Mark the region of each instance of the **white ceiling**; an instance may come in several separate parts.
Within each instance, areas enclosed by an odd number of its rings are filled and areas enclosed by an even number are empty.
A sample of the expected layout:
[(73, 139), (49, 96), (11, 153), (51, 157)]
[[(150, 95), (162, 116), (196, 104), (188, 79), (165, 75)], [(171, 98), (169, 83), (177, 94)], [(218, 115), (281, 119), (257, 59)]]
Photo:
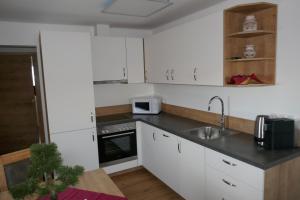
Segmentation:
[[(104, 8), (105, 3), (112, 0), (0, 0), (0, 20), (5, 21), (35, 22), (42, 23), (73, 24), (84, 25), (107, 24), (116, 27), (147, 28), (151, 29), (172, 21), (220, 2), (225, 0), (169, 0), (173, 4), (162, 10), (148, 17), (137, 17), (131, 16), (110, 14), (101, 12)], [(133, 3), (133, 0), (116, 0), (119, 1), (128, 1), (127, 7), (133, 6), (132, 7), (140, 5), (139, 3)], [(147, 0), (138, 0), (142, 2)]]

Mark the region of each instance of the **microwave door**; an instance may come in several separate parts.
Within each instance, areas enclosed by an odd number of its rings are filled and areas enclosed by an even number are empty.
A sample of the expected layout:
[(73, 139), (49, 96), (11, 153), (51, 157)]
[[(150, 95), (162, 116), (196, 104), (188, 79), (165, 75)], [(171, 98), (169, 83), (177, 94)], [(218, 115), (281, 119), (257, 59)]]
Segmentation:
[(142, 111), (149, 112), (150, 112), (150, 103), (148, 102), (135, 102), (135, 108), (136, 108)]

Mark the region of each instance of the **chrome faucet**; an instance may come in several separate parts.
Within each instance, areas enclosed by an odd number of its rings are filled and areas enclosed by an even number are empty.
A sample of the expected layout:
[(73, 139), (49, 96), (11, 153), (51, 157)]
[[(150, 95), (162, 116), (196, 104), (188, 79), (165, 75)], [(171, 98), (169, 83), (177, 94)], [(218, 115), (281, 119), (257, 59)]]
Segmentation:
[(224, 131), (225, 129), (225, 123), (224, 108), (224, 103), (222, 99), (222, 98), (219, 97), (219, 96), (215, 96), (213, 97), (209, 100), (208, 109), (209, 112), (211, 110), (211, 106), (210, 106), (212, 102), (216, 99), (218, 99), (220, 101), (221, 105), (221, 117), (220, 122), (219, 122), (221, 126), (221, 130)]

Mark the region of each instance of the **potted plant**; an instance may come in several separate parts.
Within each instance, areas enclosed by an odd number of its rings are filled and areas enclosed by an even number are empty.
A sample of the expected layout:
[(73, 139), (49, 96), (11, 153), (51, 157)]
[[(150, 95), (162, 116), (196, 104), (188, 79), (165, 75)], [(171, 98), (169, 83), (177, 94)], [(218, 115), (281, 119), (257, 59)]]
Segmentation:
[(78, 181), (78, 177), (84, 172), (84, 168), (80, 166), (76, 166), (72, 167), (62, 165), (62, 161), (61, 154), (58, 152), (56, 144), (53, 143), (49, 144), (35, 144), (31, 145), (30, 149), (31, 153), (31, 164), (29, 167), (27, 180), (23, 183), (14, 186), (9, 189), (14, 199), (22, 199), (29, 195), (36, 194), (39, 196), (50, 195), (50, 200), (56, 200), (58, 192), (64, 191), (67, 187), (71, 185), (75, 185)]

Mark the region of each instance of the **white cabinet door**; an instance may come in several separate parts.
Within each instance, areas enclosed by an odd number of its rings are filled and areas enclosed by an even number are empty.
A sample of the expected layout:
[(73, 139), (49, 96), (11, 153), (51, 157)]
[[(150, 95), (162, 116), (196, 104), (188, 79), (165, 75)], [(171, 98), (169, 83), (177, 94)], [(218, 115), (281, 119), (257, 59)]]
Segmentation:
[(216, 13), (210, 14), (194, 21), (184, 25), (185, 33), (185, 43), (183, 48), (187, 50), (182, 55), (185, 62), (185, 67), (181, 68), (180, 74), (186, 76), (188, 71), (188, 75), (189, 76), (185, 77), (185, 82), (189, 84), (212, 85), (223, 86), (223, 12), (218, 12)]
[(144, 50), (143, 39), (141, 38), (126, 38), (126, 52), (127, 60), (126, 58), (127, 63), (127, 67), (128, 75), (127, 73), (128, 79), (128, 83), (144, 83)]
[(196, 20), (153, 35), (145, 39), (145, 57), (148, 82), (155, 83), (191, 84), (198, 85), (212, 85), (223, 86), (223, 15), (221, 11), (217, 13), (213, 13)]
[(180, 171), (176, 173), (180, 175), (179, 179), (180, 187), (179, 192), (181, 196), (188, 200), (205, 200), (205, 189), (204, 191), (205, 183), (205, 168), (204, 147), (192, 142), (182, 138), (179, 138), (179, 142), (180, 146), (179, 147), (180, 151), (179, 155), (180, 165)]
[(125, 38), (117, 37), (112, 37), (99, 36), (95, 37), (92, 37), (92, 51), (93, 69), (94, 81), (103, 81), (118, 80), (122, 80), (127, 79), (126, 58), (126, 51)]
[(170, 59), (168, 56), (168, 52), (169, 48), (167, 46), (165, 41), (168, 39), (168, 35), (164, 32), (145, 38), (145, 62), (146, 74), (147, 82), (152, 83), (169, 83), (170, 77), (170, 71), (168, 63), (168, 59)]
[(95, 114), (94, 95), (92, 77), (91, 48), (91, 42), (90, 33), (78, 32), (68, 32), (42, 31), (40, 35), (41, 48), (42, 56), (45, 87), (47, 110), (50, 134), (54, 133), (70, 131), (74, 130), (87, 129), (95, 127), (95, 120), (93, 119)]
[(159, 133), (157, 139), (156, 148), (159, 153), (157, 154), (158, 162), (157, 161), (158, 168), (157, 173), (156, 175), (165, 183), (175, 191), (179, 192), (179, 178), (178, 174), (180, 169), (179, 170), (178, 141), (177, 136), (175, 136), (175, 135), (159, 129)]
[(59, 150), (62, 156), (64, 164), (70, 166), (79, 165), (84, 167), (86, 171), (95, 169), (99, 168), (98, 153), (97, 136), (96, 129), (88, 129), (84, 130), (69, 132), (54, 134), (50, 135), (50, 141), (57, 144)]
[(155, 175), (157, 174), (158, 170), (158, 160), (157, 156), (158, 150), (156, 147), (157, 132), (156, 128), (144, 123), (143, 122), (141, 127), (142, 139), (142, 155), (143, 161), (142, 159), (143, 165), (144, 167)]

